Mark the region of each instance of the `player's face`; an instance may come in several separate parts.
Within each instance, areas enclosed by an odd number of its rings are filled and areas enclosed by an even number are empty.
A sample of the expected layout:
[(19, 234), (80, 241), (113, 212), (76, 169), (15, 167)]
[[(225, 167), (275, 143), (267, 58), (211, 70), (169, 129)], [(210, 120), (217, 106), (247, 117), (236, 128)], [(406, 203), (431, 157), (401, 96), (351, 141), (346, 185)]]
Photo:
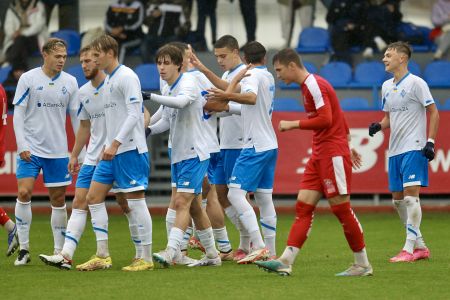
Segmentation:
[(97, 52), (96, 61), (98, 68), (98, 69), (103, 70), (107, 69), (108, 66), (110, 61), (108, 57), (108, 53), (103, 51), (95, 51)]
[(216, 57), (218, 63), (223, 70), (229, 70), (235, 67), (236, 59), (238, 55), (237, 50), (231, 50), (225, 47), (226, 48), (216, 48), (214, 49), (214, 53)]
[(395, 72), (403, 62), (405, 58), (405, 54), (397, 52), (396, 49), (387, 49), (382, 60), (385, 65), (385, 69), (386, 71), (391, 73)]
[(56, 48), (50, 51), (50, 53), (43, 53), (44, 63), (48, 69), (56, 73), (57, 73), (61, 72), (65, 64), (67, 57), (67, 52), (65, 47), (56, 47)]
[(274, 65), (274, 69), (276, 73), (278, 79), (283, 81), (284, 83), (288, 84), (292, 82), (292, 79), (290, 78), (291, 73), (289, 69), (289, 65), (284, 65), (279, 62), (280, 61), (275, 61)]
[(97, 74), (99, 70), (97, 64), (96, 59), (98, 55), (97, 51), (92, 50), (82, 53), (80, 56), (80, 61), (85, 78), (89, 80), (94, 79)]
[(166, 81), (170, 84), (172, 84), (177, 79), (179, 75), (179, 70), (178, 72), (179, 66), (174, 64), (173, 64), (170, 58), (170, 57), (165, 56), (167, 57), (160, 57), (157, 62), (157, 67), (160, 75), (162, 79)]

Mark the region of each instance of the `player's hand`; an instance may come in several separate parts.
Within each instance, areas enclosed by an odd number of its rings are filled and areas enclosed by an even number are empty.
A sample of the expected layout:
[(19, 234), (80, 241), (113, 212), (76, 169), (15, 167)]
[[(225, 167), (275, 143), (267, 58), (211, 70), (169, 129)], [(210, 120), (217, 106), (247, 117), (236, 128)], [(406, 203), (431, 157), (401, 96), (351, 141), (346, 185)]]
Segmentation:
[(253, 66), (254, 65), (250, 64), (245, 67), (247, 68), (242, 69), (233, 79), (232, 81), (235, 83), (239, 83), (243, 78), (251, 76), (251, 74), (247, 74), (247, 71), (253, 68)]
[(281, 120), (279, 123), (278, 130), (281, 132), (287, 131), (292, 129), (299, 128), (299, 122), (297, 121), (289, 121)]
[(430, 141), (428, 141), (422, 150), (422, 154), (429, 160), (427, 161), (431, 161), (434, 159), (435, 155), (434, 143)]
[(362, 165), (362, 158), (360, 154), (353, 148), (350, 149), (351, 155), (351, 160), (353, 169), (359, 169)]
[(228, 111), (229, 109), (228, 103), (225, 101), (218, 101), (210, 100), (206, 102), (203, 108), (205, 108), (203, 109), (209, 113), (207, 114), (211, 114), (211, 112), (217, 112)]
[(143, 100), (151, 100), (151, 94), (150, 92), (142, 91), (141, 92)]
[(191, 54), (192, 52), (190, 59), (190, 63), (197, 69), (202, 73), (207, 69), (199, 59), (192, 51)]
[(68, 169), (69, 173), (72, 175), (73, 175), (79, 172), (80, 168), (80, 164), (79, 166), (77, 157), (70, 156), (72, 157), (69, 158)]
[(5, 160), (0, 160), (0, 168), (4, 166), (5, 164)]
[(145, 135), (147, 139), (148, 137), (151, 133), (151, 129), (148, 127), (146, 127), (145, 131)]
[(19, 155), (21, 159), (27, 161), (27, 162), (31, 162), (31, 155), (30, 151), (26, 151), (28, 150), (21, 152)]
[(222, 90), (216, 88), (212, 88), (208, 90), (208, 94), (205, 95), (206, 99), (209, 101), (228, 101), (228, 96), (226, 92)]
[(115, 156), (118, 150), (120, 144), (118, 144), (118, 142), (114, 140), (110, 146), (106, 147), (103, 153), (102, 160), (112, 160)]
[(370, 123), (369, 130), (369, 135), (372, 137), (379, 131), (381, 130), (381, 124), (379, 123), (372, 123), (371, 125)]

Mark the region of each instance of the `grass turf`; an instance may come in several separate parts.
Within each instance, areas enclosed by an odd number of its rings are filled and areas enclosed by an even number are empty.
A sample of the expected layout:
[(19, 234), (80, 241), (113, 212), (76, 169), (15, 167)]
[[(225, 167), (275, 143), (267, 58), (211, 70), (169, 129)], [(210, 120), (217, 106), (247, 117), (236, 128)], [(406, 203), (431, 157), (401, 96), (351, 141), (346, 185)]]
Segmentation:
[[(110, 249), (114, 264), (111, 270), (90, 272), (64, 271), (44, 265), (38, 258), (39, 253), (51, 254), (53, 243), (49, 216), (34, 215), (30, 239), (32, 260), (29, 265), (22, 267), (12, 266), (16, 255), (9, 258), (0, 257), (0, 292), (3, 299), (127, 299), (134, 298), (163, 299), (344, 299), (352, 298), (376, 299), (424, 299), (448, 299), (450, 239), (448, 235), (449, 215), (442, 213), (429, 213), (424, 215), (422, 230), (433, 257), (428, 261), (392, 264), (388, 262), (389, 257), (394, 255), (403, 247), (404, 232), (396, 214), (360, 214), (359, 218), (364, 228), (369, 257), (374, 269), (374, 276), (362, 278), (338, 278), (333, 275), (347, 268), (353, 259), (337, 219), (331, 214), (316, 215), (312, 231), (293, 268), (293, 276), (283, 277), (258, 270), (254, 265), (237, 265), (231, 262), (225, 262), (222, 267), (207, 267), (191, 269), (181, 266), (144, 272), (128, 273), (121, 271), (121, 267), (129, 264), (134, 253), (134, 248), (131, 243), (126, 218), (119, 216), (110, 216)], [(74, 258), (74, 264), (82, 263), (95, 253), (95, 238), (89, 223)], [(153, 250), (158, 251), (165, 247), (166, 239), (164, 217), (153, 217)], [(289, 216), (278, 216), (278, 255), (282, 253), (293, 217)], [(228, 225), (232, 245), (238, 244), (238, 233)], [(6, 250), (6, 234), (0, 236), (0, 245)], [(194, 250), (190, 256), (199, 257), (200, 253)]]

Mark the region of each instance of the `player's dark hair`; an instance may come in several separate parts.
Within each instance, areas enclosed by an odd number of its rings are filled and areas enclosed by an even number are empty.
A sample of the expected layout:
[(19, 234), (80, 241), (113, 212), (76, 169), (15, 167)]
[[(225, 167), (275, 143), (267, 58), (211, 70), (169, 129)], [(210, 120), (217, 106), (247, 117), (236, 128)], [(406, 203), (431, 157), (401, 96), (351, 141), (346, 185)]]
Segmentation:
[(94, 49), (98, 51), (105, 52), (105, 53), (109, 51), (110, 50), (114, 51), (113, 52), (114, 57), (118, 57), (118, 44), (116, 40), (112, 37), (110, 35), (104, 34), (92, 41), (91, 46)]
[(412, 53), (412, 49), (408, 42), (398, 41), (392, 43), (387, 46), (387, 49), (395, 49), (397, 52), (406, 54), (408, 57), (408, 61), (411, 57)]
[(183, 63), (183, 52), (178, 47), (171, 45), (168, 44), (159, 48), (156, 54), (155, 59), (156, 63), (164, 62), (167, 58), (170, 58), (170, 61), (175, 65), (179, 66), (178, 71), (180, 71)]
[(57, 38), (50, 38), (43, 46), (41, 51), (48, 54), (54, 51), (58, 48), (63, 48), (67, 49), (67, 45), (65, 41), (61, 39)]
[(264, 46), (260, 43), (256, 41), (252, 41), (252, 42), (247, 43), (243, 48), (244, 57), (247, 64), (253, 63), (263, 63), (266, 54), (266, 50)]
[(184, 52), (189, 49), (188, 44), (182, 42), (174, 41), (175, 42), (171, 42), (166, 45), (170, 45), (174, 46), (178, 48), (183, 52)]
[(227, 48), (231, 50), (239, 50), (239, 45), (237, 39), (230, 35), (224, 35), (218, 39), (214, 45), (214, 48)]
[(295, 63), (299, 68), (304, 68), (304, 66), (300, 57), (296, 51), (290, 48), (286, 48), (279, 51), (279, 52), (275, 54), (272, 60), (273, 65), (276, 61), (282, 65), (286, 66), (291, 62)]

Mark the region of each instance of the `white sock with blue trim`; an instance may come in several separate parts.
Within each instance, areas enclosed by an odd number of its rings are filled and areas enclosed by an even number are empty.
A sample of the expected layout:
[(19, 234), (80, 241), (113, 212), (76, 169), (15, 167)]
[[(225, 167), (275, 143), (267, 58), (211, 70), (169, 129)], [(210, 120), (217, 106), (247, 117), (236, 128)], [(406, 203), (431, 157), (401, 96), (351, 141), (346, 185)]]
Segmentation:
[(222, 253), (229, 253), (232, 249), (228, 236), (227, 230), (226, 227), (221, 227), (223, 228), (213, 229), (213, 233), (215, 241), (216, 241), (218, 250)]
[(128, 220), (130, 233), (132, 241), (135, 247), (135, 258), (142, 258), (142, 248), (141, 241), (139, 237), (138, 227), (136, 219), (136, 215), (134, 214), (130, 211), (130, 212), (125, 214)]
[(104, 258), (109, 257), (108, 238), (108, 216), (105, 204), (104, 202), (98, 204), (88, 205), (91, 216), (91, 220), (94, 232), (96, 236), (97, 245), (97, 249), (96, 256)]
[(145, 261), (152, 262), (152, 221), (145, 198), (140, 198), (138, 199), (128, 199), (128, 203), (129, 207), (133, 214), (136, 214), (136, 218), (139, 237), (142, 247), (142, 257)]
[(32, 221), (31, 201), (27, 202), (21, 202), (17, 199), (15, 207), (15, 218), (17, 226), (17, 231), (20, 245), (20, 249), (29, 250), (29, 236), (30, 228)]
[(73, 256), (82, 235), (85, 229), (86, 222), (87, 218), (87, 211), (78, 209), (72, 209), (72, 213), (68, 222), (66, 231), (64, 244), (63, 248), (61, 252), (63, 256), (71, 260)]
[(65, 235), (67, 224), (67, 214), (66, 205), (60, 207), (53, 207), (52, 205), (51, 224), (54, 240), (54, 254), (60, 253), (64, 245), (65, 239)]
[(276, 232), (277, 218), (276, 213), (272, 199), (272, 193), (263, 193), (257, 191), (254, 195), (257, 204), (260, 210), (260, 222), (264, 239), (266, 246), (269, 250), (271, 256), (276, 256)]
[(406, 205), (408, 218), (407, 217), (406, 235), (407, 233), (406, 240), (403, 250), (413, 254), (415, 244), (418, 237), (422, 237), (420, 230), (420, 226), (421, 222), (422, 214), (420, 203), (420, 201), (418, 197), (409, 196), (405, 196), (404, 199)]

